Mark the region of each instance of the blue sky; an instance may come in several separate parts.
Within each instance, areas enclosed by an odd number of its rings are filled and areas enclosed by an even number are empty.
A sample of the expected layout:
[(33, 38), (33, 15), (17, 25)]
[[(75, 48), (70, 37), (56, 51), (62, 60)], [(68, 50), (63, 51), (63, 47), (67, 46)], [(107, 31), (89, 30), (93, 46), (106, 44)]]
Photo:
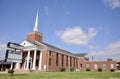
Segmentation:
[(7, 42), (12, 41), (10, 42), (15, 42), (19, 43), (25, 39), (28, 33), (33, 31), (37, 9), (39, 12), (39, 30), (43, 35), (43, 40), (44, 42), (58, 47), (74, 53), (87, 53), (90, 59), (93, 55), (95, 61), (96, 60), (106, 60), (107, 58), (111, 58), (118, 61), (120, 60), (120, 30), (120, 0), (0, 0), (0, 59), (3, 59), (4, 57), (5, 52), (3, 52), (5, 47), (6, 47)]

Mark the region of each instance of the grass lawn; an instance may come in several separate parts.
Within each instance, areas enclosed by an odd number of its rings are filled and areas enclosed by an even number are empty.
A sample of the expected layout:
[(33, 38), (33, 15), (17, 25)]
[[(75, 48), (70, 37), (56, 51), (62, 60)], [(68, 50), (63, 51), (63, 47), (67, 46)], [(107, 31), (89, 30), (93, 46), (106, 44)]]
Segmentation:
[(39, 72), (37, 73), (22, 74), (15, 74), (12, 76), (9, 74), (0, 74), (0, 79), (120, 79), (120, 72)]

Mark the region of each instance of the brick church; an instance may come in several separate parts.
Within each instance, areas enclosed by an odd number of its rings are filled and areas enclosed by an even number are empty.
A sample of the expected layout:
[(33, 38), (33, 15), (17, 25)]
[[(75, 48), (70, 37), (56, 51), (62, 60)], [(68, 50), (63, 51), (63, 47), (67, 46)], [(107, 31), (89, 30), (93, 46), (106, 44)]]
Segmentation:
[(92, 69), (90, 70), (96, 70), (96, 69), (101, 67), (101, 68), (105, 67), (104, 68), (109, 71), (111, 68), (115, 68), (113, 69), (117, 70), (116, 67), (116, 62), (114, 61), (104, 61), (98, 62), (96, 61), (90, 62), (86, 56), (86, 54), (84, 53), (78, 54), (74, 54), (65, 50), (59, 48), (48, 44), (43, 42), (43, 36), (38, 30), (38, 14), (37, 12), (35, 24), (33, 31), (33, 32), (28, 33), (27, 38), (28, 39), (26, 39), (20, 43), (23, 47), (24, 45), (23, 54), (22, 63), (16, 63), (15, 68), (14, 66), (15, 70), (23, 69), (21, 70), (29, 70), (46, 71), (60, 71), (61, 68), (65, 68), (67, 70), (65, 71), (70, 71), (73, 67), (73, 69), (77, 69), (85, 71), (85, 69), (88, 67)]
[(19, 69), (32, 70), (49, 71), (60, 71), (60, 70), (63, 66), (66, 70), (70, 70), (70, 68), (76, 68), (77, 70), (78, 66), (78, 59), (76, 55), (72, 54), (72, 53), (67, 51), (54, 46), (48, 44), (43, 42), (43, 38), (42, 34), (38, 31), (38, 14), (37, 12), (35, 24), (33, 31), (33, 32), (28, 33), (27, 38), (28, 39), (26, 39), (20, 43), (23, 47), (24, 45), (23, 56), (22, 63), (17, 63), (15, 69)]

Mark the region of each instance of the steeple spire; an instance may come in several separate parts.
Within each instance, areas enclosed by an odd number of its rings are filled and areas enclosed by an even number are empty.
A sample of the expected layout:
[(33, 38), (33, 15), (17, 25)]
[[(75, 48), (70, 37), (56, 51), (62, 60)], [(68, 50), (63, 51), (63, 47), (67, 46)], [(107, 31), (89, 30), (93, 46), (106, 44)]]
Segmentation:
[(34, 27), (33, 31), (36, 32), (38, 32), (38, 11), (37, 11), (35, 24)]

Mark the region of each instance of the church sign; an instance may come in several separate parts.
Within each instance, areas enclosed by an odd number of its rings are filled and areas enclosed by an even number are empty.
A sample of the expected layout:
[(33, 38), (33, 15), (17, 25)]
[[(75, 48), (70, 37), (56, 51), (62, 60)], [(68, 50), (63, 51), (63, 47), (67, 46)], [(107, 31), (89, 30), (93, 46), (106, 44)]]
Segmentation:
[[(22, 61), (22, 51), (24, 47), (19, 44), (10, 42), (8, 42), (7, 47), (10, 48), (6, 50), (5, 61), (7, 62), (11, 62), (13, 66), (14, 62), (15, 63), (21, 63)], [(12, 66), (11, 76), (12, 74), (13, 76), (14, 69)]]
[(7, 47), (10, 48), (17, 50), (23, 50), (23, 46), (21, 46), (21, 45), (16, 43), (8, 42)]
[(22, 52), (20, 51), (10, 50), (6, 50), (6, 54), (5, 59), (6, 57), (5, 61), (8, 62), (16, 62), (21, 63), (22, 61)]
[(22, 61), (22, 54), (23, 46), (21, 46), (21, 45), (16, 43), (8, 42), (7, 47), (10, 49), (6, 50), (5, 60), (6, 62), (10, 62), (17, 63), (15, 62), (21, 63)]

